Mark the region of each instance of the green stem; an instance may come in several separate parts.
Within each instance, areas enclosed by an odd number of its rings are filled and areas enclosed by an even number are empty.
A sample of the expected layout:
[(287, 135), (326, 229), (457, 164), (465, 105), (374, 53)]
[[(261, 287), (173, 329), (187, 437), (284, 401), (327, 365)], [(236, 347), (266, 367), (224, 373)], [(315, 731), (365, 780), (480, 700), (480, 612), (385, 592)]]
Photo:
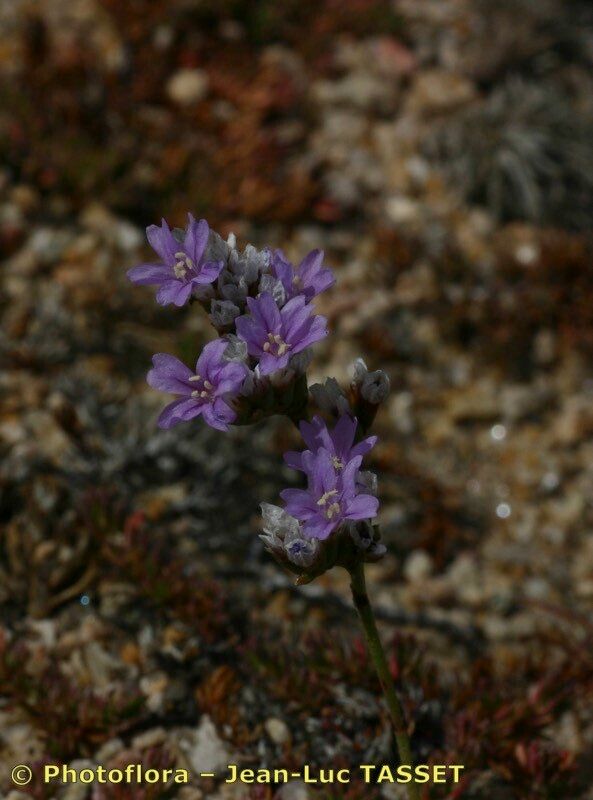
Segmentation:
[[(400, 763), (411, 767), (413, 772), (413, 763), (410, 743), (405, 720), (404, 712), (397, 694), (379, 634), (367, 591), (363, 563), (358, 561), (350, 570), (352, 596), (364, 629), (369, 652), (379, 678), (388, 707), (392, 722), (399, 755)], [(406, 785), (409, 800), (420, 800), (420, 793), (417, 783), (413, 780)]]

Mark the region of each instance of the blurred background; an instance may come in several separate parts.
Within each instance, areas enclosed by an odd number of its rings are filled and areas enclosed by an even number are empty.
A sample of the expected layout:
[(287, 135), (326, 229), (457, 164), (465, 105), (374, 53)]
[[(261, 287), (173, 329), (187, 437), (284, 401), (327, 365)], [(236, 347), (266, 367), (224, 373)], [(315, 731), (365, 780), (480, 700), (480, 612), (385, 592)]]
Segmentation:
[[(194, 776), (229, 763), (291, 769), (390, 762), (393, 753), (389, 725), (340, 571), (298, 590), (261, 549), (259, 507), (295, 478), (280, 466), (280, 453), (298, 440), (281, 420), (223, 436), (195, 422), (164, 433), (154, 425), (165, 398), (144, 383), (152, 352), (171, 352), (190, 362), (212, 334), (198, 311), (156, 307), (151, 290), (129, 286), (125, 270), (145, 257), (144, 228), (162, 218), (182, 226), (188, 210), (244, 243), (280, 245), (293, 260), (320, 246), (339, 283), (318, 306), (330, 318), (331, 336), (316, 351), (312, 377), (348, 380), (348, 365), (357, 355), (390, 372), (392, 392), (376, 423), (381, 439), (370, 462), (379, 475), (387, 557), (368, 571), (392, 665), (413, 723), (416, 759), (466, 765), (463, 784), (430, 787), (430, 798), (591, 798), (593, 739), (593, 247), (593, 6), (583, 0), (0, 0), (0, 629), (0, 795), (11, 799), (134, 800), (401, 798), (397, 786), (226, 786)], [(190, 787), (46, 787), (37, 779), (17, 794), (9, 776), (14, 763), (185, 765), (194, 774)]]

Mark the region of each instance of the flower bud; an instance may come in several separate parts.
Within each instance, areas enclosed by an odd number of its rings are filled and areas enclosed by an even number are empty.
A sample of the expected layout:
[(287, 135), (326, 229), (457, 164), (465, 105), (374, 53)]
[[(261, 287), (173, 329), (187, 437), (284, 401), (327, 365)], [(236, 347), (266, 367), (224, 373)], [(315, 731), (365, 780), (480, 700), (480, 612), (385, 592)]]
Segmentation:
[(228, 334), (224, 337), (228, 343), (223, 355), (224, 359), (229, 362), (246, 363), (248, 362), (248, 357), (247, 344), (237, 336), (233, 334)]
[(347, 527), (350, 536), (356, 547), (360, 552), (364, 561), (371, 563), (379, 560), (386, 554), (386, 547), (380, 540), (380, 534), (377, 526), (373, 526), (367, 521), (351, 522)]
[(390, 381), (388, 376), (383, 370), (369, 371), (363, 359), (358, 358), (352, 366), (353, 378), (350, 387), (350, 392), (354, 413), (359, 420), (362, 429), (366, 431), (371, 427), (380, 404), (387, 398), (390, 388)]
[(378, 529), (366, 522), (348, 523), (323, 540), (308, 537), (303, 534), (300, 523), (282, 508), (262, 502), (261, 506), (264, 532), (260, 537), (266, 548), (283, 567), (298, 575), (297, 584), (302, 585), (308, 583), (336, 565), (349, 569), (358, 561), (373, 562), (377, 561), (385, 554), (386, 549), (379, 539)]
[(386, 399), (389, 393), (390, 387), (390, 380), (387, 374), (383, 370), (369, 371), (363, 359), (359, 358), (354, 363), (352, 368), (353, 374), (353, 387), (357, 387), (362, 398), (367, 402), (373, 405), (378, 405)]
[(280, 280), (269, 274), (265, 274), (261, 276), (259, 283), (259, 292), (269, 292), (279, 307), (283, 307), (286, 302), (286, 292), (282, 283)]
[(230, 301), (226, 300), (213, 300), (211, 303), (211, 312), (209, 316), (213, 325), (219, 332), (229, 328), (232, 326), (235, 318), (240, 315), (241, 311), (239, 307)]
[(339, 385), (335, 378), (327, 378), (323, 384), (315, 384), (311, 386), (309, 390), (315, 404), (320, 411), (339, 417), (346, 413), (352, 413), (347, 397)]

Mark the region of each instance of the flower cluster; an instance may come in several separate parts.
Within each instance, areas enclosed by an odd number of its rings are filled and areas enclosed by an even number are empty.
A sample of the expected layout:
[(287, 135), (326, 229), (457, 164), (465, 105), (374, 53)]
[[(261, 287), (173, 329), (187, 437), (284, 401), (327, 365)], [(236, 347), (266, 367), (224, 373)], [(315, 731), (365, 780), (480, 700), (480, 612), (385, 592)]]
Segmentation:
[[(265, 535), (261, 537), (267, 548), (282, 563), (298, 572), (314, 566), (322, 571), (336, 564), (346, 565), (345, 560), (362, 554), (366, 560), (377, 560), (385, 551), (368, 521), (377, 516), (379, 503), (375, 494), (377, 485), (376, 476), (372, 473), (360, 470), (363, 457), (375, 444), (376, 436), (365, 437), (355, 443), (359, 422), (348, 413), (344, 413), (331, 431), (320, 416), (315, 416), (311, 423), (302, 421), (300, 430), (308, 449), (302, 452), (288, 451), (284, 456), (285, 462), (294, 469), (304, 473), (307, 481), (307, 489), (286, 489), (280, 494), (285, 503), (284, 509), (267, 504), (263, 505)], [(325, 544), (331, 537), (332, 541), (329, 548)], [(340, 541), (340, 547), (331, 546)]]
[[(150, 386), (177, 396), (160, 414), (158, 423), (163, 429), (199, 417), (215, 429), (226, 431), (231, 424), (245, 424), (272, 414), (285, 414), (298, 425), (307, 449), (285, 453), (286, 464), (304, 475), (306, 487), (286, 489), (281, 494), (285, 508), (263, 503), (264, 544), (280, 563), (298, 574), (303, 583), (337, 564), (348, 567), (356, 560), (373, 561), (386, 552), (372, 521), (378, 514), (377, 481), (375, 474), (361, 470), (362, 460), (376, 443), (376, 437), (365, 435), (389, 389), (388, 377), (381, 371), (369, 372), (361, 358), (355, 363), (352, 382), (345, 392), (333, 378), (308, 388), (306, 376), (312, 345), (327, 336), (326, 318), (314, 313), (312, 300), (335, 283), (332, 271), (323, 266), (323, 252), (314, 250), (295, 267), (280, 250), (258, 249), (250, 245), (239, 252), (234, 235), (225, 241), (209, 228), (205, 220), (196, 221), (190, 214), (186, 230), (171, 230), (166, 222), (147, 228), (147, 238), (160, 260), (136, 266), (127, 273), (132, 283), (157, 286), (156, 298), (159, 303), (180, 306), (197, 301), (206, 311), (219, 337), (204, 347), (193, 370), (172, 355), (157, 353), (147, 377)], [(322, 415), (333, 418), (334, 426), (329, 428)], [(309, 422), (309, 407), (319, 411)]]
[(159, 426), (167, 428), (198, 416), (214, 428), (225, 430), (240, 416), (242, 422), (253, 421), (266, 405), (272, 411), (291, 411), (296, 404), (294, 383), (305, 371), (309, 362), (311, 345), (327, 336), (326, 318), (314, 313), (311, 300), (334, 283), (332, 271), (323, 267), (323, 252), (313, 251), (297, 267), (291, 264), (281, 251), (259, 250), (249, 245), (240, 253), (233, 235), (226, 242), (210, 228), (205, 220), (196, 221), (190, 213), (185, 231), (171, 230), (166, 222), (147, 228), (147, 238), (160, 260), (135, 266), (127, 274), (135, 284), (157, 286), (156, 302), (181, 306), (193, 300), (201, 302), (220, 338), (205, 347), (194, 372), (172, 355), (156, 354), (147, 379), (152, 387), (175, 394), (180, 398), (167, 406), (159, 418)]

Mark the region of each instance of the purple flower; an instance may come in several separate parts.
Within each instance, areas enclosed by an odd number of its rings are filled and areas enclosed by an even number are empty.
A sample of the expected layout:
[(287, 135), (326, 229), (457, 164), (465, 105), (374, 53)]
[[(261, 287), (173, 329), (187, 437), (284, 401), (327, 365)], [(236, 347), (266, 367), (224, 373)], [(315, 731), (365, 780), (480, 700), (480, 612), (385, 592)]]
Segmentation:
[(211, 284), (219, 275), (223, 267), (223, 261), (209, 261), (204, 258), (209, 238), (209, 228), (205, 219), (198, 222), (189, 213), (187, 227), (182, 242), (177, 240), (164, 218), (160, 227), (154, 225), (147, 227), (147, 239), (163, 263), (145, 263), (137, 266), (128, 271), (127, 276), (134, 284), (159, 286), (156, 298), (161, 305), (173, 303), (177, 306), (183, 306), (188, 300), (195, 286)]
[(156, 354), (153, 358), (153, 367), (147, 375), (147, 381), (154, 388), (182, 396), (164, 408), (157, 423), (162, 428), (168, 428), (201, 415), (210, 427), (225, 431), (236, 417), (236, 412), (229, 404), (230, 400), (239, 394), (243, 382), (248, 372), (246, 365), (223, 360), (223, 354), (228, 344), (224, 339), (218, 339), (205, 346), (197, 362), (195, 374), (178, 359), (168, 354)]
[(249, 354), (259, 360), (260, 375), (267, 375), (286, 367), (291, 356), (302, 351), (313, 343), (327, 336), (326, 319), (318, 315), (311, 315), (312, 307), (306, 304), (306, 298), (302, 295), (293, 298), (280, 310), (269, 292), (264, 292), (256, 298), (246, 298), (250, 314), (239, 317), (236, 321), (237, 333), (247, 344)]
[(339, 472), (334, 468), (331, 453), (322, 448), (315, 456), (311, 456), (308, 465), (309, 484), (307, 489), (287, 489), (280, 493), (286, 504), (286, 512), (303, 523), (303, 534), (316, 539), (325, 539), (338, 527), (347, 520), (365, 520), (377, 516), (379, 500), (371, 495), (357, 492), (357, 475), (362, 459), (360, 455), (354, 458)]
[(329, 288), (336, 282), (331, 270), (327, 268), (322, 268), (324, 255), (323, 251), (317, 250), (311, 251), (296, 268), (285, 258), (282, 250), (276, 250), (273, 255), (272, 262), (272, 269), (274, 274), (281, 282), (284, 287), (287, 299), (302, 294), (309, 300)]
[(315, 416), (311, 423), (305, 421), (301, 422), (299, 427), (304, 440), (309, 449), (303, 452), (288, 451), (284, 456), (285, 461), (290, 467), (304, 472), (308, 471), (308, 460), (322, 448), (329, 452), (335, 470), (340, 471), (355, 457), (364, 455), (370, 451), (377, 441), (377, 436), (369, 436), (354, 445), (355, 436), (357, 427), (357, 420), (348, 414), (343, 414), (330, 432), (324, 420), (320, 416)]

